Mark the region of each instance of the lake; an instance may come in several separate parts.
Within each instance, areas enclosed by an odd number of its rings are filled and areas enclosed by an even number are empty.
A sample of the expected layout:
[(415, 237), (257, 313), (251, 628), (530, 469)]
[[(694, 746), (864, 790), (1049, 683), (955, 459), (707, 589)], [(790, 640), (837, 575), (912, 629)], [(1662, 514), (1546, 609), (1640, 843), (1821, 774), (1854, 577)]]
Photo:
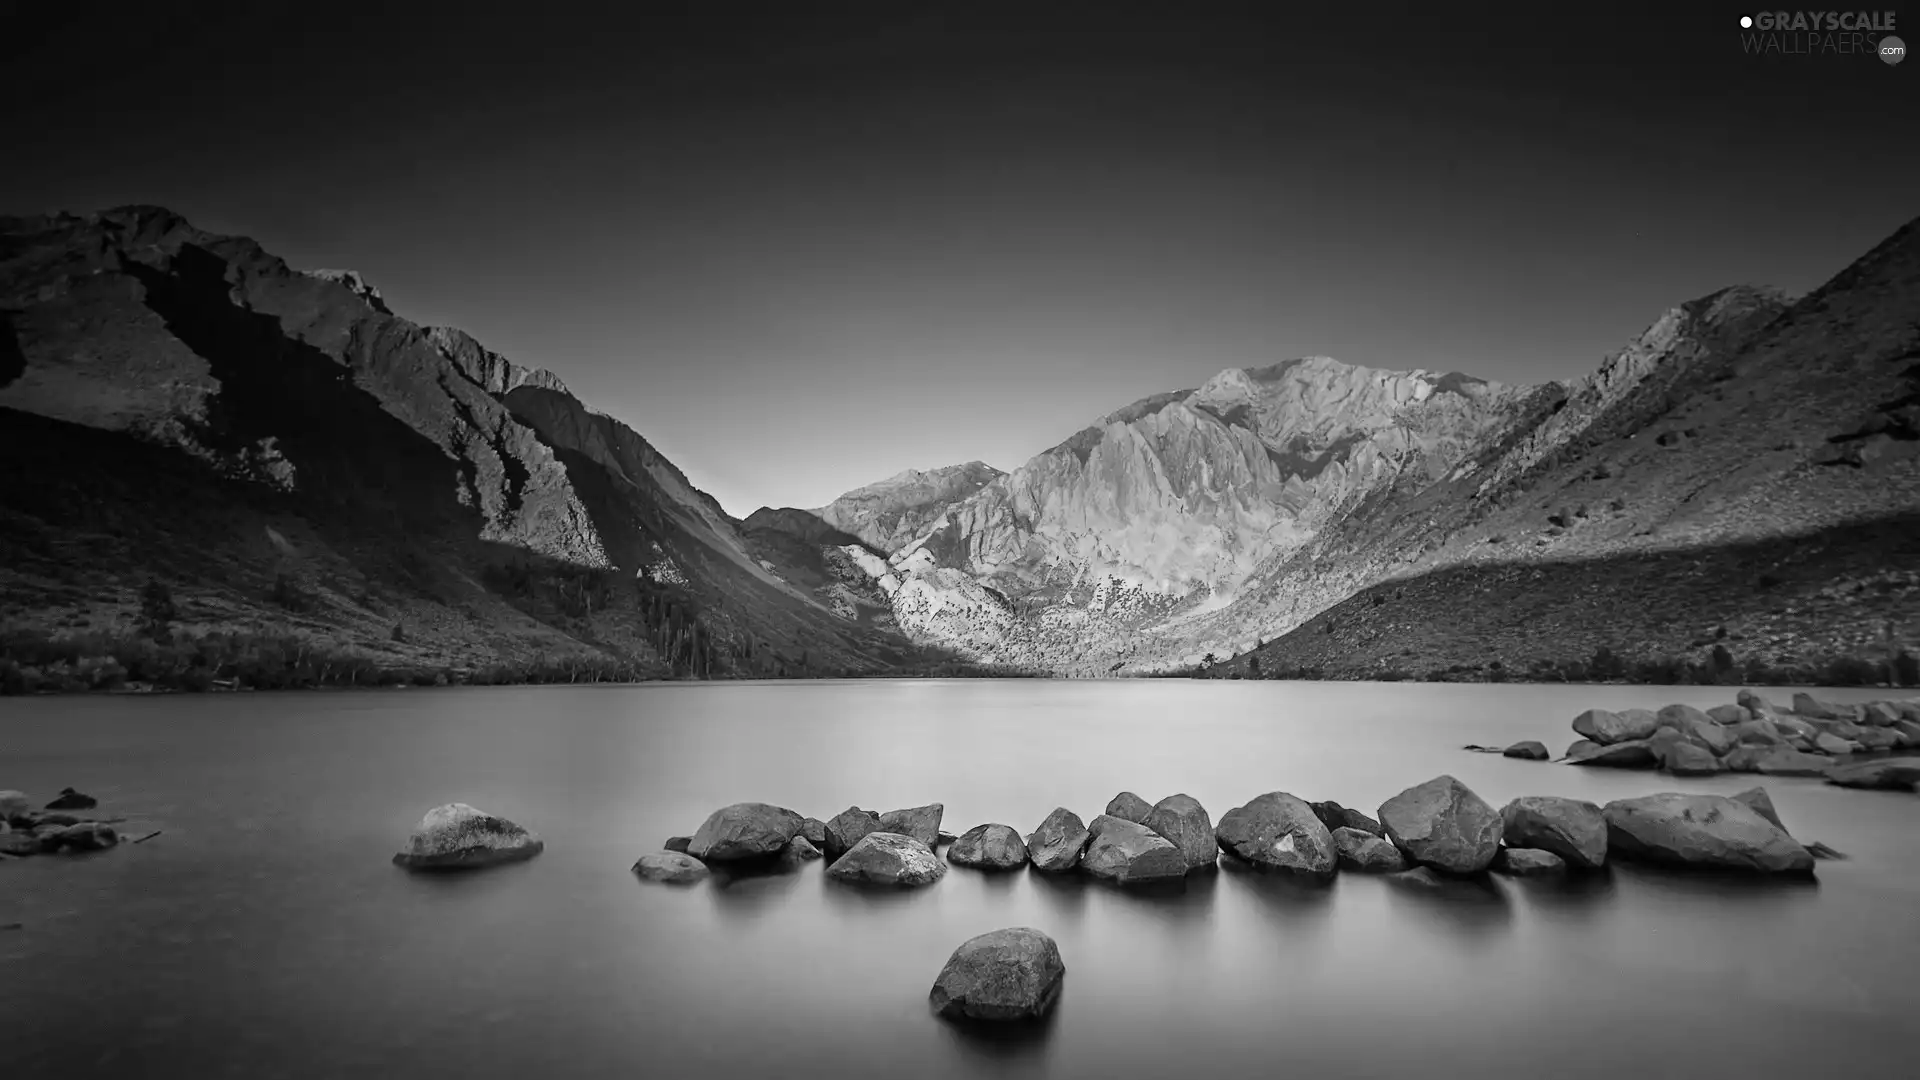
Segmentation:
[[(0, 699), (0, 784), (44, 800), (71, 784), (157, 839), (98, 855), (0, 862), (0, 944), (0, 1076), (835, 1077), (1527, 1077), (1913, 1076), (1912, 1020), (1920, 1014), (1920, 798), (1746, 775), (1691, 779), (1503, 759), (1458, 749), (1539, 737), (1559, 754), (1581, 709), (1731, 702), (1734, 689), (1179, 681), (866, 681), (450, 689), (344, 693)], [(1478, 902), (1411, 895), (1351, 873), (1321, 890), (1231, 871), (1194, 878), (1183, 895), (1135, 896), (1077, 878), (991, 877), (959, 867), (924, 891), (875, 894), (828, 882), (818, 861), (793, 874), (679, 888), (638, 881), (634, 859), (731, 801), (770, 801), (824, 819), (854, 803), (877, 810), (944, 801), (948, 832), (995, 820), (1029, 833), (1056, 804), (1090, 819), (1122, 788), (1153, 800), (1184, 790), (1219, 817), (1256, 795), (1276, 789), (1365, 809), (1440, 773), (1453, 773), (1496, 807), (1523, 793), (1610, 799), (1666, 790), (1732, 792), (1764, 782), (1789, 830), (1852, 856), (1820, 864), (1818, 885), (1703, 879), (1622, 867), (1595, 881), (1504, 881)], [(926, 993), (953, 948), (975, 933), (1024, 924), (1054, 936), (1068, 966), (1062, 1001), (1049, 1023), (1015, 1037), (982, 1038), (931, 1016)], [(468, 802), (538, 831), (548, 850), (534, 861), (461, 876), (413, 876), (388, 863), (424, 810), (448, 801)], [(1833, 700), (1864, 701), (1888, 692), (1828, 691)]]

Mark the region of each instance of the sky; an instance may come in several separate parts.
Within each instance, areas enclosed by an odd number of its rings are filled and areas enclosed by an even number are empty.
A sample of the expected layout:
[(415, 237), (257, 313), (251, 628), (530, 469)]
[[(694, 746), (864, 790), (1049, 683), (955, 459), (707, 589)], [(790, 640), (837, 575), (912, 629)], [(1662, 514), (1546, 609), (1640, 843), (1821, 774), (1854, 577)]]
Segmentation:
[[(1738, 4), (1598, 5), (1543, 17), (1544, 5), (1427, 5), (1418, 16), (1352, 5), (984, 3), (620, 6), (532, 3), (31, 5), (0, 0), (0, 214), (162, 204), (215, 232), (249, 235), (298, 268), (357, 268), (414, 322), (458, 326), (519, 363), (553, 370), (591, 406), (631, 424), (738, 517), (762, 505), (811, 507), (898, 471), (978, 460), (1009, 470), (1105, 413), (1154, 392), (1196, 386), (1220, 370), (1315, 354), (1380, 368), (1456, 370), (1510, 383), (1579, 377), (1674, 305), (1737, 282), (1810, 290), (1920, 212), (1920, 62), (1889, 66), (1872, 55), (1756, 55), (1743, 52)], [(1920, 40), (1920, 7), (1895, 25)]]

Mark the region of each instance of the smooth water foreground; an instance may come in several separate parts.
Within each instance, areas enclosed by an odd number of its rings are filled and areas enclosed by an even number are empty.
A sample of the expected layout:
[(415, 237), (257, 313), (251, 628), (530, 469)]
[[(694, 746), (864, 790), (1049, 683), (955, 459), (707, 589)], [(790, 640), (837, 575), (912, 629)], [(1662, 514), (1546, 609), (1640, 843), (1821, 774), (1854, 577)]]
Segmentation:
[[(1561, 751), (1579, 709), (1730, 701), (1731, 689), (1189, 682), (1002, 681), (734, 684), (0, 701), (0, 784), (42, 798), (72, 784), (158, 838), (105, 853), (1, 863), (0, 941), (0, 1076), (835, 1077), (1350, 1077), (1913, 1076), (1912, 1022), (1920, 1013), (1920, 798), (1745, 776), (1689, 779), (1502, 759), (1458, 747), (1538, 737)], [(876, 895), (827, 882), (818, 861), (791, 875), (673, 888), (636, 879), (633, 860), (730, 801), (768, 800), (824, 819), (852, 804), (881, 809), (944, 801), (949, 832), (996, 820), (1028, 832), (1057, 804), (1091, 819), (1117, 791), (1193, 794), (1214, 815), (1275, 788), (1364, 808), (1444, 771), (1498, 806), (1518, 794), (1564, 794), (1600, 801), (1666, 789), (1730, 792), (1764, 781), (1791, 831), (1848, 852), (1811, 886), (1683, 877), (1625, 868), (1579, 885), (1504, 880), (1479, 900), (1408, 895), (1356, 874), (1320, 890), (1230, 871), (1195, 878), (1182, 895), (1133, 896), (1084, 880), (952, 870), (931, 889)], [(1059, 1009), (1038, 1030), (985, 1038), (930, 1016), (925, 994), (952, 949), (974, 933), (1024, 924), (1056, 937), (1069, 970)], [(422, 812), (463, 800), (536, 829), (548, 851), (527, 863), (460, 876), (411, 876), (388, 862)]]

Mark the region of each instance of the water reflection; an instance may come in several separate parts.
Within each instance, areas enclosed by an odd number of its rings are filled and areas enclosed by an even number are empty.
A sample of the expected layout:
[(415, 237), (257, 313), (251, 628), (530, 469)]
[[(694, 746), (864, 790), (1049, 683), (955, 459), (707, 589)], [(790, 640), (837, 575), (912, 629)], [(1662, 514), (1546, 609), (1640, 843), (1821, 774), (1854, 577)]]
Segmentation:
[(1455, 932), (1471, 941), (1479, 942), (1511, 928), (1513, 920), (1512, 906), (1500, 883), (1490, 877), (1467, 879), (1416, 872), (1388, 875), (1379, 882), (1387, 889), (1390, 902), (1405, 913), (1418, 915), (1429, 925)]
[(715, 871), (710, 879), (715, 906), (728, 914), (739, 915), (758, 915), (793, 892), (811, 866), (794, 867), (768, 863), (764, 864), (737, 864)]
[(1060, 998), (1043, 1018), (1026, 1022), (996, 1023), (940, 1018), (935, 1020), (944, 1031), (947, 1041), (965, 1057), (994, 1069), (1042, 1061), (1047, 1057), (1051, 1040), (1058, 1027), (1071, 979), (1070, 974), (1063, 982)]

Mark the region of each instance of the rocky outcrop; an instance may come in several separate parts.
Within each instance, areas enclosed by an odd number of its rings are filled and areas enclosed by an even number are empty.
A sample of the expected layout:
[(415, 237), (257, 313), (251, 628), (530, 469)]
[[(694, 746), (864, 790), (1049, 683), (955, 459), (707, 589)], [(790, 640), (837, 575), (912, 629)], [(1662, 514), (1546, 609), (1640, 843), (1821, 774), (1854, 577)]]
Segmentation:
[(1501, 811), (1502, 828), (1501, 839), (1507, 847), (1537, 849), (1553, 853), (1574, 868), (1592, 870), (1605, 866), (1608, 848), (1607, 826), (1600, 807), (1588, 801), (1552, 796), (1525, 796), (1511, 801)]
[(932, 1011), (946, 1018), (985, 1021), (1021, 1021), (1042, 1018), (1054, 1007), (1061, 993), (1065, 968), (1057, 944), (1045, 933), (1034, 928), (1020, 927), (993, 931), (970, 939), (957, 948), (938, 975), (930, 993)]
[(926, 845), (911, 837), (885, 832), (870, 832), (865, 835), (846, 853), (832, 863), (826, 871), (828, 876), (840, 882), (871, 886), (918, 887), (932, 884), (944, 876), (947, 867)]
[(543, 842), (532, 832), (510, 821), (484, 812), (464, 803), (450, 803), (429, 810), (409, 837), (406, 849), (392, 856), (395, 864), (412, 870), (472, 869), (531, 859), (545, 849)]
[(1189, 870), (1216, 867), (1219, 854), (1213, 823), (1204, 807), (1195, 799), (1183, 793), (1166, 797), (1152, 807), (1143, 824), (1179, 849)]
[(1608, 826), (1610, 856), (1694, 869), (1799, 875), (1813, 874), (1814, 857), (1787, 833), (1746, 803), (1722, 796), (1666, 793), (1609, 802), (1602, 810)]
[(642, 855), (633, 866), (633, 872), (644, 880), (675, 884), (688, 884), (705, 879), (711, 874), (709, 868), (699, 860), (680, 852), (662, 851)]
[(1081, 869), (1090, 875), (1122, 885), (1150, 885), (1177, 881), (1185, 878), (1189, 865), (1182, 850), (1144, 825), (1102, 813), (1089, 824), (1090, 840), (1080, 861)]
[(1092, 836), (1077, 814), (1060, 806), (1050, 813), (1025, 841), (1034, 870), (1053, 873), (1067, 872), (1077, 867)]
[(1406, 790), (1383, 803), (1378, 815), (1389, 839), (1415, 862), (1455, 876), (1484, 873), (1498, 852), (1504, 825), (1502, 816), (1458, 780), (1444, 775)]
[(951, 863), (985, 870), (1002, 871), (1019, 869), (1027, 864), (1029, 857), (1026, 845), (1016, 830), (1008, 826), (999, 824), (986, 824), (975, 827), (960, 835), (947, 850), (945, 857)]
[(1328, 880), (1338, 872), (1338, 854), (1330, 832), (1308, 803), (1286, 792), (1269, 792), (1227, 812), (1215, 828), (1216, 840), (1221, 851), (1258, 869)]
[(791, 842), (799, 832), (804, 818), (792, 810), (763, 803), (737, 803), (713, 812), (693, 835), (687, 849), (688, 855), (705, 863), (719, 863), (749, 861), (776, 855)]

